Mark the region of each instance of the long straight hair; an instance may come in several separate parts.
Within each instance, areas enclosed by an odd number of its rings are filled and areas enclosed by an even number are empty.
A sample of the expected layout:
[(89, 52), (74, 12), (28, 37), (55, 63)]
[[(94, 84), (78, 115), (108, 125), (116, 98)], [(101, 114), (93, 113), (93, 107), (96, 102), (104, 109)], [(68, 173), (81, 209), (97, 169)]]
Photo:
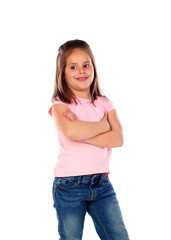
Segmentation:
[(55, 100), (60, 100), (67, 103), (71, 103), (73, 100), (77, 105), (76, 99), (74, 95), (66, 83), (64, 74), (66, 65), (66, 60), (69, 55), (74, 49), (78, 48), (82, 49), (86, 51), (90, 57), (94, 68), (94, 78), (92, 84), (91, 82), (90, 91), (91, 98), (92, 104), (97, 97), (98, 96), (104, 96), (101, 91), (98, 78), (96, 65), (95, 60), (95, 59), (89, 45), (84, 41), (83, 40), (79, 40), (75, 39), (77, 40), (71, 40), (66, 42), (62, 45), (59, 47), (56, 62), (56, 74), (54, 84), (54, 90), (52, 98), (52, 103), (54, 99)]

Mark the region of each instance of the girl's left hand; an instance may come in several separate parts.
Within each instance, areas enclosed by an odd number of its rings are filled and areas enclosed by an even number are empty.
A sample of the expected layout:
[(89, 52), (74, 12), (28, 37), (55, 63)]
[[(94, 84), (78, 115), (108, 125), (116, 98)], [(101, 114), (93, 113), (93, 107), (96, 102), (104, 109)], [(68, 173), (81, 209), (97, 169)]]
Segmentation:
[(77, 120), (76, 116), (72, 111), (68, 110), (62, 114), (67, 118), (72, 121)]

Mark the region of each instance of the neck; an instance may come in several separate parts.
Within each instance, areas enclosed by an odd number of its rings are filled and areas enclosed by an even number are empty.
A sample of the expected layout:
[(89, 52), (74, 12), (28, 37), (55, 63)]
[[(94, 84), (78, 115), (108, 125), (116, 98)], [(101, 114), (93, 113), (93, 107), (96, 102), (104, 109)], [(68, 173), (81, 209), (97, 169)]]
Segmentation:
[(88, 93), (82, 92), (74, 92), (74, 94), (77, 98), (78, 97), (86, 99), (91, 99), (91, 95), (89, 91)]

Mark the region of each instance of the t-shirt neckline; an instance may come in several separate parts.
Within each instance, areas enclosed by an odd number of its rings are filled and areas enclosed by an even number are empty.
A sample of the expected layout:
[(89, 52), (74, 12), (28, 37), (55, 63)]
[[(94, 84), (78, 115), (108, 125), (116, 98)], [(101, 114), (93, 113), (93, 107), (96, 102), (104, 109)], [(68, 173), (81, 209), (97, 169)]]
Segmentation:
[(90, 104), (91, 100), (89, 97), (89, 99), (83, 98), (76, 96), (75, 96), (77, 99), (83, 102), (89, 102)]

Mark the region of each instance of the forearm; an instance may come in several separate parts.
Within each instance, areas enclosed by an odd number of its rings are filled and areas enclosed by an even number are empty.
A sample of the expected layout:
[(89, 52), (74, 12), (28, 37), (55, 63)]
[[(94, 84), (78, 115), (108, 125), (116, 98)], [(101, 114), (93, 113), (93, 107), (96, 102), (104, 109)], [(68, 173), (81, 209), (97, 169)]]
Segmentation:
[(84, 140), (85, 142), (96, 146), (103, 147), (113, 148), (114, 147), (119, 147), (123, 145), (123, 139), (122, 132), (120, 131), (114, 130), (112, 131), (111, 131), (97, 135), (97, 136)]
[(100, 134), (108, 132), (110, 130), (110, 126), (105, 122), (104, 121), (90, 122), (77, 120), (73, 121), (67, 120), (71, 122), (69, 122), (69, 126), (66, 134), (67, 136), (68, 137), (73, 140), (82, 140), (91, 139), (91, 138), (96, 136)]

